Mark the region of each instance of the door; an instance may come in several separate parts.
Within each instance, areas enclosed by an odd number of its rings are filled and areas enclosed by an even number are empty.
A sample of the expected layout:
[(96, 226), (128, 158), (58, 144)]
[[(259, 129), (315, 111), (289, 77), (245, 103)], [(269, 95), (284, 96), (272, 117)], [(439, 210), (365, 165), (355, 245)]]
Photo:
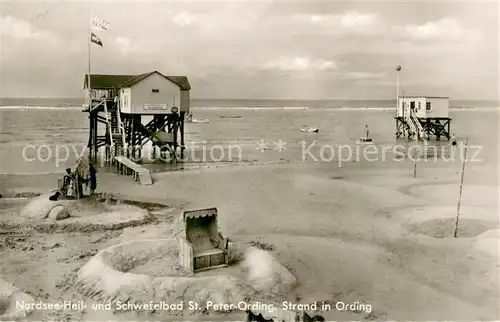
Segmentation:
[(410, 104), (407, 102), (403, 102), (403, 117), (409, 117), (410, 115)]
[(416, 109), (415, 101), (411, 101), (410, 104), (410, 108), (411, 112), (415, 113), (416, 112), (415, 107)]

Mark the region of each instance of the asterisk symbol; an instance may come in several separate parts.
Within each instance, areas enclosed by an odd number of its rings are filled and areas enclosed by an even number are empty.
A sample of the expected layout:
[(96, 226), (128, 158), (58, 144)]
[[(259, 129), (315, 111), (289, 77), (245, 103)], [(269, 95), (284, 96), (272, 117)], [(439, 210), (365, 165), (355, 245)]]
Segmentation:
[(267, 147), (269, 143), (264, 141), (262, 138), (258, 143), (257, 141), (257, 146), (256, 150), (261, 150), (259, 151), (263, 152), (269, 148)]
[(277, 150), (279, 152), (285, 151), (287, 148), (284, 146), (288, 143), (286, 142), (285, 142), (280, 139), (278, 142), (274, 142), (276, 146), (274, 149), (275, 150)]

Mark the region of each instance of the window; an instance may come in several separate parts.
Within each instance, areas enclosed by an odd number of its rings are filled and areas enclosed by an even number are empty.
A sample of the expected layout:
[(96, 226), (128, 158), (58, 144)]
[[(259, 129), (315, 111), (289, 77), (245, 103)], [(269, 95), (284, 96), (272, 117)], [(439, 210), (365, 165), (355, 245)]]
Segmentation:
[(431, 102), (426, 102), (426, 111), (430, 111), (431, 109)]
[(159, 93), (159, 89), (152, 89), (152, 92), (155, 93)]

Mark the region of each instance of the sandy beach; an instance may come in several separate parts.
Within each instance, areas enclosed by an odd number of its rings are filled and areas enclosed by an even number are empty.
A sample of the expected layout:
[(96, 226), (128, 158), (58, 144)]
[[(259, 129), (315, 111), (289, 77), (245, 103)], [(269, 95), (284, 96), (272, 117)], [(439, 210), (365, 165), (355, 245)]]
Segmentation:
[[(293, 292), (297, 302), (364, 303), (372, 305), (372, 312), (343, 312), (336, 309), (322, 313), (327, 320), (493, 320), (499, 317), (498, 204), (498, 187), (491, 168), (484, 166), (467, 167), (465, 180), (458, 238), (452, 238), (460, 181), (460, 164), (435, 164), (431, 167), (420, 166), (417, 178), (413, 178), (412, 162), (373, 164), (352, 163), (340, 168), (335, 164), (303, 164), (239, 166), (154, 174), (155, 185), (141, 186), (129, 177), (106, 173), (99, 176), (99, 192), (106, 192), (129, 199), (161, 203), (169, 206), (169, 211), (159, 215), (153, 224), (113, 231), (43, 233), (31, 231), (2, 231), (1, 277), (35, 298), (47, 301), (81, 297), (68, 289), (66, 284), (88, 260), (101, 249), (128, 240), (167, 238), (173, 218), (185, 209), (218, 207), (220, 229), (233, 240), (243, 243), (257, 241), (274, 246), (272, 253), (299, 281)], [(54, 187), (57, 175), (31, 176), (6, 175), (2, 179), (4, 196), (27, 192), (46, 192)], [(75, 319), (109, 318), (102, 312), (58, 312), (36, 311), (32, 314), (35, 319), (66, 314)], [(5, 199), (2, 203), (4, 215), (16, 208)], [(120, 320), (120, 314), (111, 317)]]
[(234, 321), (277, 322), (355, 321), (500, 321), (500, 174), (498, 56), (499, 7), (495, 2), (399, 1), (369, 3), (357, 1), (61, 1), (26, 2), (1, 0), (0, 111), (0, 321)]

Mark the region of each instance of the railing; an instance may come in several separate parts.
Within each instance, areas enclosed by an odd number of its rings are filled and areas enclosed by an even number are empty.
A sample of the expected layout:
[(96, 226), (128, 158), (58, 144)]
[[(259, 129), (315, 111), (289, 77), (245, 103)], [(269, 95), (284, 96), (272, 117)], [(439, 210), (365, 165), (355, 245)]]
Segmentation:
[[(413, 118), (412, 120), (411, 115), (409, 116), (405, 115), (405, 120), (409, 127), (412, 134), (417, 135), (418, 135), (416, 127), (414, 123), (413, 122)], [(415, 135), (413, 138), (416, 139)]]
[(103, 100), (104, 104), (104, 109), (106, 122), (109, 133), (110, 139), (110, 149), (112, 153), (113, 156), (114, 154), (114, 143), (113, 138), (112, 127), (109, 118), (110, 115), (109, 115), (107, 107), (106, 100)]
[(127, 147), (125, 135), (125, 132), (122, 120), (121, 119), (121, 111), (119, 106), (118, 106), (116, 111), (117, 115), (117, 119), (118, 123), (119, 132), (121, 135), (123, 147), (124, 151), (127, 151)]
[(87, 88), (87, 94), (86, 96), (91, 99), (101, 99), (105, 98), (108, 99), (112, 99), (118, 96), (118, 89), (93, 89), (89, 91)]
[(89, 112), (91, 112), (96, 109), (103, 104), (105, 104), (106, 100), (104, 99), (100, 101), (99, 102), (99, 103), (94, 106), (90, 105), (89, 108)]

